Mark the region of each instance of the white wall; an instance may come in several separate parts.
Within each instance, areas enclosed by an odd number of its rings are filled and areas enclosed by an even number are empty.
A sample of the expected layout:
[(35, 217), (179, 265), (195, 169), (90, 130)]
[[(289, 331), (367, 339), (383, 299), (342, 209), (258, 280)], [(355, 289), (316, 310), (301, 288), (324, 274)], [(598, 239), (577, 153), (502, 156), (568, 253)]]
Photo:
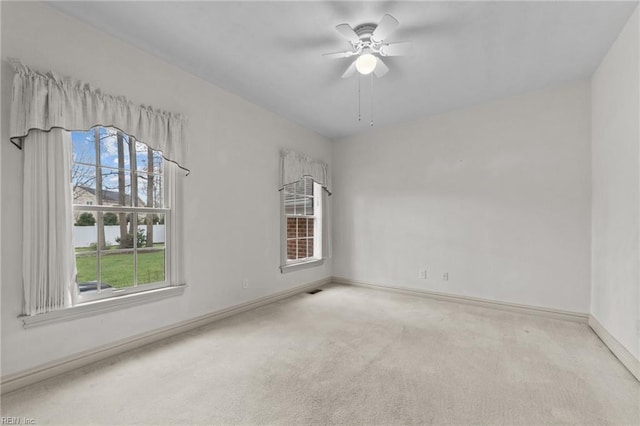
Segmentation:
[[(87, 318), (24, 330), (18, 317), (21, 311), (21, 210), (22, 153), (9, 143), (7, 126), (2, 126), (2, 210), (1, 275), (2, 306), (2, 375), (12, 374), (69, 355), (296, 286), (331, 276), (332, 264), (283, 275), (279, 272), (280, 249), (279, 244), (279, 149), (291, 148), (327, 162), (331, 162), (331, 143), (324, 138), (186, 73), (175, 67), (63, 15), (46, 5), (29, 2), (2, 2), (2, 92), (9, 93), (13, 73), (5, 60), (9, 57), (17, 57), (38, 70), (50, 70), (87, 81), (109, 93), (125, 95), (133, 101), (184, 114), (189, 117), (188, 138), (190, 146), (187, 162), (193, 173), (184, 180), (183, 200), (185, 277), (189, 286), (183, 296)], [(7, 124), (9, 115), (9, 96), (2, 96), (2, 122)], [(249, 278), (250, 289), (242, 289), (242, 280)]]
[(593, 223), (592, 228), (592, 272), (591, 313), (607, 330), (620, 343), (637, 358), (640, 358), (639, 324), (640, 318), (640, 196), (640, 16), (637, 8), (592, 78), (592, 183), (593, 187), (592, 200)]
[[(551, 89), (444, 114), (336, 141), (334, 148), (334, 276), (370, 283), (414, 288), (585, 313), (589, 311), (590, 288), (590, 92), (588, 82), (578, 82)], [(420, 280), (418, 272), (421, 267), (428, 268), (428, 279)], [(443, 272), (449, 272), (449, 281), (442, 281)]]

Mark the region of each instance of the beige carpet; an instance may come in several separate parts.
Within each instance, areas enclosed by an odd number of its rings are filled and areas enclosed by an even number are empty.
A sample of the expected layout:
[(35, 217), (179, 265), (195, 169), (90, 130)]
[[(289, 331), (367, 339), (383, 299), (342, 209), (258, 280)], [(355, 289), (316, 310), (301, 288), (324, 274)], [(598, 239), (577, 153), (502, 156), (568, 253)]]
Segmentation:
[(354, 287), (332, 286), (315, 295), (304, 294), (226, 319), (209, 326), (5, 395), (2, 401), (2, 415), (33, 417), (38, 424), (290, 424), (355, 424), (378, 425), (405, 424), (640, 424), (640, 385), (586, 325)]

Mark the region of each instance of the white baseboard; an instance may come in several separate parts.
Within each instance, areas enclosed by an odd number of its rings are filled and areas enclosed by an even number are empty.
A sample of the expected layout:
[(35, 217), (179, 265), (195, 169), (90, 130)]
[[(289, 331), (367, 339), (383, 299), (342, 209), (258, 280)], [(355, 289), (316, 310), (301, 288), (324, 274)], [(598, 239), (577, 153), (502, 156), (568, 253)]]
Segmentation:
[(2, 377), (0, 387), (2, 395), (29, 385), (76, 369), (133, 349), (185, 332), (204, 326), (223, 318), (260, 307), (330, 283), (332, 278), (325, 278), (287, 290), (210, 313), (199, 317), (128, 338), (47, 363), (43, 365), (20, 372)]
[(381, 285), (362, 282), (339, 277), (333, 277), (333, 282), (339, 284), (351, 285), (389, 291), (405, 294), (416, 295), (449, 302), (460, 303), (488, 308), (514, 312), (530, 314), (551, 318), (583, 323), (587, 323), (589, 318), (588, 314), (527, 305), (504, 302), (466, 296), (455, 295), (419, 289)]
[(631, 373), (640, 382), (640, 361), (625, 348), (616, 338), (611, 335), (593, 315), (589, 315), (588, 324), (603, 342), (620, 361)]

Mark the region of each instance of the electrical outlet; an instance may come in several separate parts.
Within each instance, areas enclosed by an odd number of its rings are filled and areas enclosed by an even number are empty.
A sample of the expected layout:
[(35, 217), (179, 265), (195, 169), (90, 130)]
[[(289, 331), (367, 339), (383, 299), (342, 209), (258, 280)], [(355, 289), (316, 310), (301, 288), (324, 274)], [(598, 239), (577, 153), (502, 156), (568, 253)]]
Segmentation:
[(443, 273), (442, 278), (443, 281), (447, 281), (449, 280), (449, 276), (448, 272), (444, 272), (446, 273)]
[(246, 278), (242, 280), (242, 288), (246, 289), (249, 288), (249, 280)]
[(427, 269), (425, 268), (423, 268), (419, 270), (419, 278), (422, 279), (427, 279)]

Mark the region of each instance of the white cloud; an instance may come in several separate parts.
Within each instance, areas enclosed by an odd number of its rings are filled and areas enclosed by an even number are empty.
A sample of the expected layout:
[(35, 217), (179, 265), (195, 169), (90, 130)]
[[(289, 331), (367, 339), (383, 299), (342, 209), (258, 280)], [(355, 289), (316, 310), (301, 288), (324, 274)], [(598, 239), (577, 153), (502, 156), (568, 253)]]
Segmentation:
[(135, 146), (136, 152), (147, 152), (147, 146), (143, 143), (136, 141)]
[(106, 129), (106, 135), (101, 135), (102, 148), (106, 154), (110, 156), (117, 155), (117, 132), (112, 129)]

